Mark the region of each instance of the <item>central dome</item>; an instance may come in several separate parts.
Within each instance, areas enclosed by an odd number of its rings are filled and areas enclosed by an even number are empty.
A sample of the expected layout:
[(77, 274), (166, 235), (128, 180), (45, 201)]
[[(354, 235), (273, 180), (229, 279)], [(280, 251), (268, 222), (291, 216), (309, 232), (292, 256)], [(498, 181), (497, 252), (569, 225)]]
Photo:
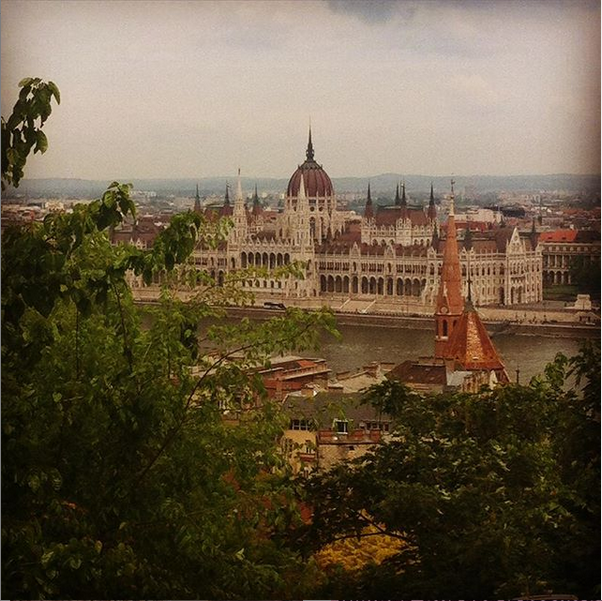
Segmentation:
[(306, 196), (310, 198), (321, 197), (329, 197), (335, 195), (330, 177), (314, 159), (314, 153), (311, 136), (311, 128), (309, 134), (309, 139), (306, 154), (306, 159), (304, 163), (300, 165), (290, 178), (287, 189), (287, 196), (292, 197), (297, 197), (300, 189), (301, 177), (303, 178)]

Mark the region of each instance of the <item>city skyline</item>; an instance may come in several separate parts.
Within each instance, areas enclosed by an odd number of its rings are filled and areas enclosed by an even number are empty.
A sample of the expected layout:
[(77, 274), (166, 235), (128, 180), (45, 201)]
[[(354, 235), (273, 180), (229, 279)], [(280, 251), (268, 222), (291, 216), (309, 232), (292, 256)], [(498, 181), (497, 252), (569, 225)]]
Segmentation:
[(600, 173), (600, 3), (586, 2), (331, 2), (29, 2), (9, 0), (2, 3), (2, 115), (8, 116), (16, 99), (18, 80), (30, 75), (56, 81), (63, 99), (44, 127), (50, 142), (48, 153), (29, 159), (27, 177), (122, 178), (198, 178), (233, 174), (239, 165), (247, 176), (286, 177), (303, 158), (310, 116), (317, 159), (333, 177), (366, 176), (381, 173), (518, 175), (548, 173)]

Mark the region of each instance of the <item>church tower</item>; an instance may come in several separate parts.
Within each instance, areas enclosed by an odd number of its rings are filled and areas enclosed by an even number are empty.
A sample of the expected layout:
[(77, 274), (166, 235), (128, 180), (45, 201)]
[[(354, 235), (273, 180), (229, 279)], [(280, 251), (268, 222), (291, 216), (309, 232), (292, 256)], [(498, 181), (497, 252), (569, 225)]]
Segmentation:
[(462, 293), (461, 273), (456, 232), (454, 208), (454, 193), (453, 186), (455, 182), (451, 181), (450, 210), (447, 225), (447, 233), (444, 251), (439, 288), (436, 301), (435, 322), (435, 357), (446, 358), (448, 354), (448, 343), (456, 325), (463, 312), (464, 308)]

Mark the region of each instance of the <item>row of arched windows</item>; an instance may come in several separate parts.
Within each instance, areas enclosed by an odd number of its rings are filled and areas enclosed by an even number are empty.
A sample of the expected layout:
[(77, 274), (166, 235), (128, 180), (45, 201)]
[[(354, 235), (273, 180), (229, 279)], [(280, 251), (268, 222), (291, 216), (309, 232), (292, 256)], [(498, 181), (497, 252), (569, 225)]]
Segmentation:
[(373, 277), (344, 276), (320, 275), (320, 291), (325, 292), (378, 295), (397, 296), (410, 296), (419, 297), (426, 286), (426, 280), (412, 279)]

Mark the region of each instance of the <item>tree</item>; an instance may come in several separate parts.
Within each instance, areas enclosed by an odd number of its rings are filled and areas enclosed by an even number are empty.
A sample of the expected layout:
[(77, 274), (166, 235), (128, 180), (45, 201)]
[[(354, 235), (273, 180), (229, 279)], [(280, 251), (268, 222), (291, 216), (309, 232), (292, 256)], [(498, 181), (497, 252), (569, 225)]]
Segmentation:
[[(166, 287), (161, 305), (153, 310), (150, 327), (144, 329), (124, 277), (129, 269), (150, 279), (153, 273), (183, 259), (204, 225), (201, 216), (191, 213), (178, 216), (149, 252), (129, 246), (111, 247), (105, 230), (135, 211), (126, 186), (114, 183), (101, 199), (68, 214), (48, 216), (43, 223), (7, 232), (3, 240), (2, 426), (3, 430), (3, 593), (8, 597), (95, 597), (220, 598), (294, 595), (303, 580), (286, 576), (305, 572), (297, 554), (275, 541), (298, 516), (292, 495), (287, 464), (275, 443), (283, 426), (276, 409), (264, 400), (261, 384), (250, 375), (252, 369), (266, 364), (271, 353), (315, 345), (320, 327), (332, 327), (331, 315), (288, 310), (286, 316), (255, 325), (246, 319), (234, 326), (217, 323), (200, 332), (215, 345), (216, 355), (199, 355), (196, 326), (202, 318), (221, 316), (206, 300), (183, 304)], [(227, 407), (240, 423), (235, 429), (222, 421), (222, 410)]]
[[(283, 598), (300, 596), (314, 568), (302, 562), (299, 553), (285, 544), (285, 532), (300, 519), (286, 462), (275, 442), (282, 431), (281, 417), (252, 373), (275, 353), (314, 346), (322, 329), (333, 329), (332, 316), (326, 312), (311, 314), (289, 309), (284, 316), (257, 324), (244, 320), (234, 326), (220, 321), (224, 314), (212, 301), (223, 304), (236, 289), (234, 278), (220, 287), (185, 261), (197, 243), (218, 244), (228, 227), (206, 223), (202, 216), (191, 212), (176, 216), (148, 252), (129, 245), (111, 246), (107, 231), (136, 214), (128, 184), (112, 183), (101, 198), (68, 213), (48, 215), (43, 222), (5, 230), (2, 241), (2, 490), (2, 594), (7, 598)], [(134, 304), (126, 279), (130, 271), (148, 282), (159, 272), (166, 277), (160, 304), (144, 314)], [(173, 292), (173, 285), (192, 285), (204, 282), (203, 292), (186, 304)], [(212, 342), (215, 353), (199, 353), (200, 337)], [(3, 163), (3, 176), (14, 182), (19, 170)], [(235, 428), (223, 420), (224, 409), (238, 420)], [(239, 277), (254, 277), (250, 271)]]
[[(473, 394), (447, 394), (425, 397), (411, 392), (393, 381), (371, 388), (365, 399), (393, 413), (397, 426), (393, 440), (349, 466), (341, 466), (311, 479), (304, 499), (314, 508), (312, 524), (298, 530), (298, 543), (308, 554), (343, 535), (362, 538), (365, 526), (378, 523), (384, 532), (406, 542), (396, 554), (377, 565), (368, 566), (360, 573), (337, 575), (321, 593), (327, 595), (340, 590), (341, 582), (347, 582), (346, 595), (361, 598), (399, 597), (412, 598), (505, 598), (550, 590), (576, 593), (588, 598), (599, 595), (599, 553), (600, 483), (599, 444), (600, 413), (599, 350), (589, 347), (571, 361), (560, 355), (543, 376), (525, 386), (511, 385)], [(581, 391), (562, 387), (572, 376), (577, 378)]]
[(53, 97), (60, 105), (60, 91), (54, 82), (43, 82), (40, 78), (25, 78), (18, 84), (21, 88), (18, 100), (14, 107), (11, 115), (6, 122), (3, 116), (1, 122), (1, 158), (2, 180), (1, 185), (3, 191), (7, 184), (17, 187), (23, 176), (27, 158), (31, 151), (43, 153), (47, 150), (48, 142), (42, 128), (52, 111), (51, 101)]
[(580, 293), (589, 294), (595, 297), (599, 298), (600, 294), (601, 280), (601, 271), (600, 258), (581, 255), (572, 258), (569, 266), (572, 282), (577, 286)]

